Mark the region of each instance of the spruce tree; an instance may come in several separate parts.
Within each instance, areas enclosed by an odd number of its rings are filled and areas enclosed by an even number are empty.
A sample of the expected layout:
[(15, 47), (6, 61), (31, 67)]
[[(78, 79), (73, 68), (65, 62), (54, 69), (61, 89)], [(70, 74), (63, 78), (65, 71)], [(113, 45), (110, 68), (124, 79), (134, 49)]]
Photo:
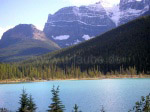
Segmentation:
[(54, 85), (51, 91), (52, 93), (53, 98), (52, 96), (51, 100), (52, 98), (52, 102), (50, 106), (49, 105), (49, 109), (48, 112), (63, 112), (65, 109), (65, 107), (62, 103), (59, 97), (59, 86), (55, 89)]
[(136, 102), (135, 107), (134, 105), (133, 109), (129, 110), (129, 112), (150, 112), (150, 94), (146, 96), (147, 97), (142, 96), (140, 101)]
[(105, 110), (103, 106), (102, 107), (102, 108), (100, 112), (105, 112)]
[(28, 110), (27, 111), (28, 107), (28, 96), (25, 90), (23, 89), (20, 99), (19, 103), (20, 105), (20, 109), (19, 107), (18, 112), (27, 112)]
[(9, 111), (5, 108), (0, 108), (0, 112), (11, 112)]
[(82, 111), (79, 111), (79, 108), (76, 103), (75, 106), (72, 108), (74, 109), (73, 112), (80, 112)]
[(30, 96), (28, 100), (28, 111), (31, 112), (35, 112), (37, 108), (36, 105), (33, 101), (33, 99), (31, 95)]

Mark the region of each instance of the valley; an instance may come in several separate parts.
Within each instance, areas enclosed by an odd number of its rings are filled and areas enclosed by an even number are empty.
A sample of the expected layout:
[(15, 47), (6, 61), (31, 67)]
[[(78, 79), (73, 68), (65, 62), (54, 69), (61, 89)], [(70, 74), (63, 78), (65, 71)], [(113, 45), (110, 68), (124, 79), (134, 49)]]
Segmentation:
[(100, 0), (92, 1), (88, 0), (84, 1), (76, 0), (54, 1), (48, 0), (35, 2), (34, 0), (18, 0), (8, 1), (0, 1), (0, 21), (0, 35), (3, 34), (0, 40), (0, 112), (54, 112), (128, 112), (150, 112), (150, 94), (148, 94), (150, 90), (150, 8), (150, 0), (115, 0), (111, 1), (107, 0)]

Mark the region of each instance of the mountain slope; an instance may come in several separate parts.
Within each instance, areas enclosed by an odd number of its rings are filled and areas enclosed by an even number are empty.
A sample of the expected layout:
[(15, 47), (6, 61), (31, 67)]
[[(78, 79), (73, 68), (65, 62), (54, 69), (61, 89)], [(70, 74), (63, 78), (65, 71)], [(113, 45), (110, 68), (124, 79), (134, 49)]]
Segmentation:
[(7, 61), (15, 61), (25, 59), (30, 57), (33, 56), (39, 55), (59, 49), (59, 46), (47, 38), (43, 32), (37, 29), (36, 28), (35, 26), (31, 25), (23, 24), (21, 24), (11, 29), (4, 33), (1, 40), (0, 41), (0, 62)]
[(68, 48), (52, 53), (43, 56), (36, 59), (31, 60), (24, 62), (26, 63), (39, 64), (48, 65), (46, 64), (56, 63), (56, 65), (62, 67), (62, 68), (67, 67), (69, 67), (73, 65), (75, 66), (79, 66), (82, 70), (86, 70), (90, 68), (95, 68), (93, 67), (98, 66), (101, 71), (106, 72), (113, 70), (119, 70), (122, 65), (124, 68), (133, 67), (135, 66), (137, 68), (138, 72), (143, 72), (148, 73), (150, 70), (150, 20), (150, 16), (146, 16), (148, 17), (142, 17), (112, 30), (102, 35), (88, 41), (72, 47)]
[(142, 15), (145, 16), (150, 15), (150, 8), (149, 11), (146, 12)]

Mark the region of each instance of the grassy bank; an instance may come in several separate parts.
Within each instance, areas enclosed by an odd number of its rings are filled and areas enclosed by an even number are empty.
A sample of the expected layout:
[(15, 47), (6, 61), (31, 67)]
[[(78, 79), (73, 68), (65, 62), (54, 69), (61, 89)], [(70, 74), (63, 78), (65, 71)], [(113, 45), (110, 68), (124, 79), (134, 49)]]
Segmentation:
[(86, 78), (67, 78), (61, 79), (57, 78), (51, 79), (44, 80), (46, 79), (35, 79), (31, 78), (33, 79), (28, 78), (18, 79), (14, 79), (0, 80), (0, 84), (11, 84), (15, 83), (30, 82), (42, 82), (49, 81), (64, 80), (94, 80), (109, 79), (113, 79), (128, 78), (150, 78), (150, 75), (103, 75), (99, 77), (95, 77), (91, 78), (90, 77)]

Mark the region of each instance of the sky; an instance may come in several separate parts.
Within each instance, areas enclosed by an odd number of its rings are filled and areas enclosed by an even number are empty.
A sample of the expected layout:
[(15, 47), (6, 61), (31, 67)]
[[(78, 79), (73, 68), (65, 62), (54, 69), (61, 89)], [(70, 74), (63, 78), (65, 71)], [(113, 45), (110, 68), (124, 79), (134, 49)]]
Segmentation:
[[(61, 8), (68, 6), (76, 6), (93, 4), (100, 1), (104, 1), (103, 2), (106, 7), (109, 3), (109, 5), (113, 5), (119, 3), (119, 0), (4, 0), (0, 0), (0, 39), (2, 35), (2, 34), (9, 29), (19, 24), (31, 24), (35, 25), (38, 29), (43, 30), (44, 25), (46, 22), (48, 18), (48, 14), (53, 14)], [(104, 2), (105, 1), (105, 4)]]

